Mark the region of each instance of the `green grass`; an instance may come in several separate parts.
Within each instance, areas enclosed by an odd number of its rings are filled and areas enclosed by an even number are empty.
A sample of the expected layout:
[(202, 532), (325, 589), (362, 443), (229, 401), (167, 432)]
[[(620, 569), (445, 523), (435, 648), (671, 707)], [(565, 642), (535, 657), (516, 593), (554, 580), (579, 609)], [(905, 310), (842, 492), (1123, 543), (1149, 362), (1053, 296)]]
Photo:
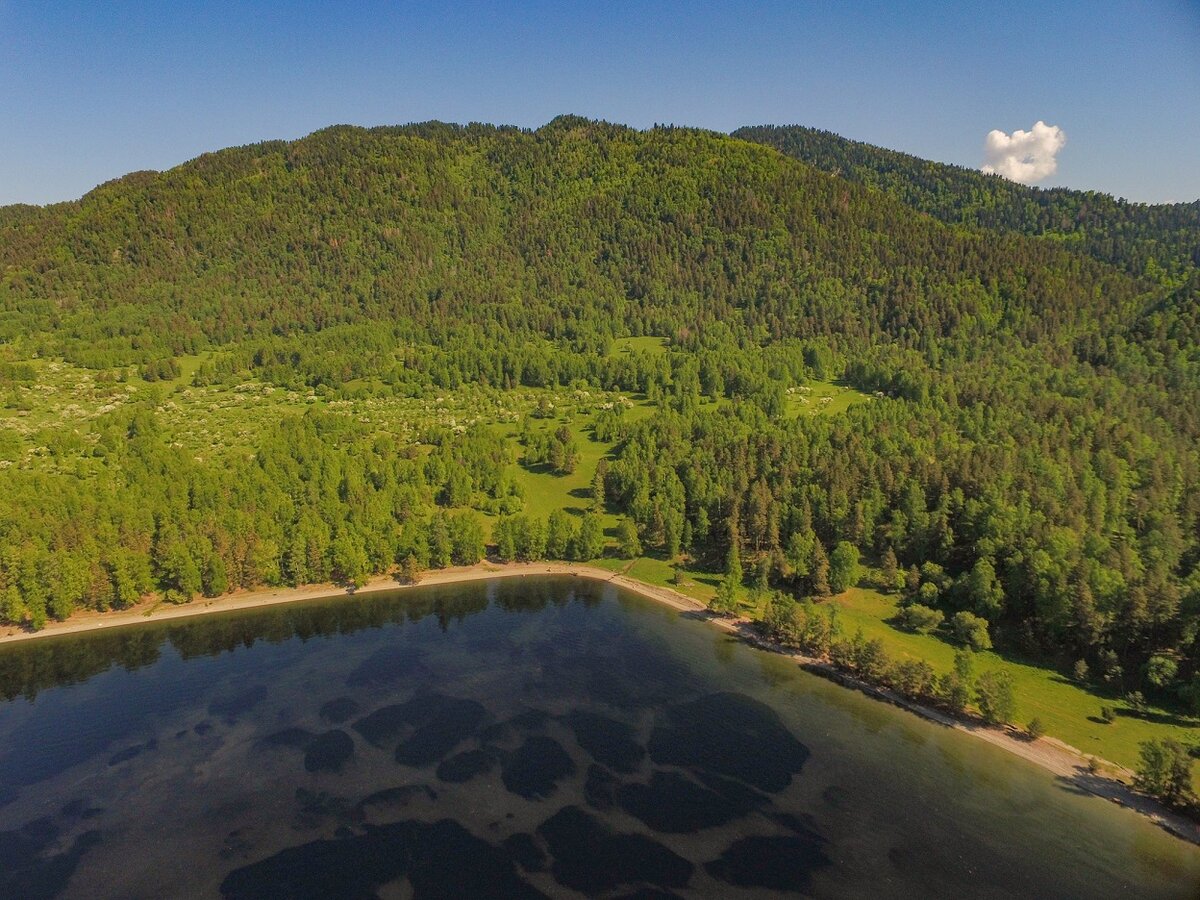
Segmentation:
[(788, 389), (785, 414), (789, 418), (798, 418), (804, 415), (833, 415), (844, 411), (854, 405), (872, 401), (872, 397), (848, 386), (832, 382), (810, 381), (804, 385)]
[[(1023, 725), (1036, 716), (1043, 722), (1047, 733), (1088, 754), (1093, 754), (1131, 768), (1137, 766), (1140, 742), (1169, 737), (1189, 742), (1198, 736), (1194, 721), (1185, 720), (1169, 711), (1148, 708), (1144, 718), (1136, 716), (1124, 701), (1101, 695), (1092, 689), (1077, 684), (1051, 668), (1035, 665), (989, 651), (977, 654), (975, 672), (998, 668), (1009, 672), (1014, 679), (1017, 705), (1017, 723)], [(893, 658), (924, 658), (940, 672), (950, 671), (957, 647), (935, 635), (913, 634), (899, 630), (886, 622), (897, 612), (897, 599), (869, 589), (854, 588), (828, 602), (837, 604), (844, 633), (852, 635), (859, 626), (867, 638), (881, 638)], [(1116, 721), (1105, 725), (1099, 717), (1102, 704), (1117, 709)], [(1193, 764), (1193, 778), (1200, 774), (1200, 765)]]
[(625, 337), (615, 339), (610, 350), (610, 355), (628, 354), (634, 352), (643, 352), (653, 354), (663, 353), (667, 352), (667, 339), (659, 337), (642, 336), (640, 337)]

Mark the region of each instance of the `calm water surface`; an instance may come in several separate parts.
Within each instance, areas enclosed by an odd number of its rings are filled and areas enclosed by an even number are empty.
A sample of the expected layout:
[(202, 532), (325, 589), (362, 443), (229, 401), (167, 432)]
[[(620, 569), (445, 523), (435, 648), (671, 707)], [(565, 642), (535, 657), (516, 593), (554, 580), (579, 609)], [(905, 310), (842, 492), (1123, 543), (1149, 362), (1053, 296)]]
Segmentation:
[(785, 660), (749, 648), (710, 627), (604, 584), (549, 577), (502, 580), (330, 601), (35, 642), (0, 652), (0, 897), (306, 897), (768, 896), (787, 891), (817, 897), (1200, 897), (1200, 852), (1129, 813), (1071, 788), (1000, 750), (807, 675)]

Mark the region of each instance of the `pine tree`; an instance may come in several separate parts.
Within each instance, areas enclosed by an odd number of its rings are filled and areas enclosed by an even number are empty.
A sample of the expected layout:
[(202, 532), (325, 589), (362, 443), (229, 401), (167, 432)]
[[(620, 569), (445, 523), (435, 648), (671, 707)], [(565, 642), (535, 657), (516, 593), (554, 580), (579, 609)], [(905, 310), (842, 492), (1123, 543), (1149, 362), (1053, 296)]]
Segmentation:
[(812, 560), (810, 567), (810, 592), (815, 596), (823, 598), (831, 596), (830, 577), (830, 564), (822, 543), (818, 539), (814, 544)]

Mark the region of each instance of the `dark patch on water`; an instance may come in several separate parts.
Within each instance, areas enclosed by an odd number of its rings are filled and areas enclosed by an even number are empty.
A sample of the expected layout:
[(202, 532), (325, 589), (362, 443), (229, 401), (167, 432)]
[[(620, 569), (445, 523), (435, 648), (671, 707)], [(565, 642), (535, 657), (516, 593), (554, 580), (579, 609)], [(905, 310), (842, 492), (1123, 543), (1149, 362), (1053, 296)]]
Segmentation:
[(781, 827), (800, 835), (812, 833), (817, 826), (816, 820), (810, 815), (776, 811), (770, 811), (765, 814), (768, 819)]
[(671, 833), (690, 833), (724, 824), (753, 810), (755, 804), (743, 802), (700, 786), (680, 773), (655, 771), (649, 783), (626, 783), (617, 790), (617, 799), (622, 809), (656, 831)]
[(408, 644), (390, 644), (378, 649), (359, 664), (348, 676), (346, 684), (351, 687), (388, 684), (403, 680), (410, 683), (421, 668), (418, 651)]
[(416, 729), (396, 748), (395, 757), (398, 762), (412, 766), (426, 765), (441, 758), (476, 730), (486, 715), (485, 709), (477, 701), (448, 697), (431, 692), (416, 696), (404, 703), (385, 706), (358, 720), (353, 726), (367, 741), (380, 748), (412, 726)]
[(484, 774), (491, 770), (495, 762), (495, 756), (486, 750), (475, 749), (462, 752), (441, 762), (436, 771), (437, 778), (442, 781), (453, 783), (463, 783), (479, 775)]
[(701, 784), (735, 804), (742, 806), (748, 809), (770, 803), (770, 798), (765, 794), (741, 782), (705, 771), (699, 770), (691, 773)]
[(116, 753), (109, 759), (108, 764), (110, 767), (115, 766), (132, 759), (144, 752), (156, 750), (158, 745), (157, 740), (153, 738), (146, 742), (129, 747)]
[(531, 709), (523, 712), (512, 717), (509, 721), (511, 725), (517, 728), (528, 731), (535, 731), (543, 728), (550, 718), (550, 714), (544, 710), (538, 709)]
[(57, 852), (52, 850), (61, 844), (61, 830), (51, 819), (45, 818), (26, 823), (21, 829), (0, 832), (0, 896), (33, 900), (55, 897), (66, 887), (84, 853), (100, 841), (100, 832), (88, 831), (74, 838), (67, 849)]
[(502, 770), (502, 781), (509, 791), (527, 799), (544, 798), (553, 793), (560, 778), (573, 774), (575, 770), (574, 762), (558, 742), (552, 738), (541, 735), (532, 735), (507, 758)]
[(629, 773), (635, 772), (645, 755), (645, 749), (634, 740), (634, 729), (628, 724), (599, 714), (575, 710), (566, 717), (566, 723), (573, 729), (578, 744), (598, 762), (618, 772)]
[(305, 756), (305, 769), (310, 772), (326, 771), (339, 772), (354, 753), (353, 739), (342, 729), (334, 729), (318, 736), (307, 746)]
[(213, 725), (207, 721), (202, 721), (196, 724), (193, 728), (194, 733), (199, 736), (203, 736), (212, 731)]
[(597, 764), (591, 764), (587, 771), (587, 776), (584, 787), (584, 797), (587, 804), (596, 810), (605, 811), (613, 808), (616, 804), (616, 793), (621, 784), (610, 771)]
[(508, 722), (497, 722), (486, 726), (480, 730), (478, 737), (479, 741), (484, 744), (496, 744), (501, 743), (507, 739), (512, 733), (512, 729)]
[(305, 748), (315, 737), (314, 733), (300, 727), (289, 727), (273, 733), (265, 737), (262, 742), (267, 745), (297, 748)]
[(309, 830), (324, 826), (331, 822), (347, 822), (355, 820), (355, 808), (347, 798), (322, 792), (313, 792), (303, 788), (298, 788), (295, 795), (298, 805), (298, 809), (294, 827)]
[(376, 896), (382, 886), (407, 875), (415, 900), (430, 898), (532, 898), (544, 896), (519, 876), (508, 854), (469, 833), (458, 822), (444, 820), (431, 824), (409, 820), (377, 827), (368, 826), (366, 833), (332, 840), (320, 840), (286, 850), (253, 864), (232, 871), (219, 887), (225, 898), (323, 898), (334, 897), (367, 898)]
[(340, 697), (329, 701), (322, 705), (319, 711), (321, 718), (332, 724), (341, 724), (359, 712), (360, 708), (358, 703), (350, 697)]
[(823, 849), (824, 840), (813, 832), (792, 836), (752, 836), (739, 839), (729, 846), (719, 858), (704, 865), (710, 875), (725, 882), (743, 887), (760, 887), (780, 891), (805, 892), (810, 888), (812, 872), (831, 864)]
[(269, 693), (266, 685), (255, 685), (213, 700), (208, 707), (209, 715), (218, 716), (229, 722), (235, 721), (237, 717), (251, 710), (265, 699)]
[(533, 836), (527, 833), (522, 832), (511, 835), (502, 842), (505, 849), (513, 860), (525, 870), (531, 872), (539, 872), (545, 869), (547, 861), (546, 854), (537, 843)]
[(590, 657), (579, 662), (587, 666), (586, 695), (608, 705), (621, 709), (635, 708), (647, 699), (639, 692), (637, 684), (612, 667), (612, 660), (604, 657)]
[(649, 884), (664, 887), (684, 887), (690, 879), (695, 867), (690, 862), (656, 841), (642, 835), (614, 833), (592, 816), (575, 806), (567, 806), (541, 824), (537, 830), (546, 842), (554, 858), (552, 872), (559, 883), (587, 894), (595, 894), (625, 884)]
[(360, 800), (354, 807), (353, 818), (361, 820), (371, 811), (378, 810), (394, 812), (408, 807), (414, 799), (424, 799), (430, 801), (436, 801), (438, 794), (431, 788), (425, 785), (403, 785), (374, 792)]
[(227, 834), (219, 854), (220, 858), (226, 860), (235, 858), (247, 858), (253, 846), (245, 837), (242, 829), (237, 829)]
[(382, 747), (400, 734), (409, 725), (409, 715), (408, 704), (392, 704), (378, 709), (356, 721), (352, 727), (374, 746)]
[(809, 750), (789, 732), (773, 709), (747, 696), (734, 693), (716, 693), (669, 707), (661, 714), (649, 741), (650, 758), (657, 764), (699, 768), (738, 779), (766, 791), (777, 792), (789, 786), (793, 774), (798, 773), (809, 756)]
[(835, 785), (831, 785), (822, 791), (821, 796), (826, 805), (838, 810), (843, 810), (847, 808), (851, 799), (851, 795), (850, 791), (842, 787)]
[(418, 707), (421, 711), (415, 719), (420, 723), (416, 731), (396, 748), (395, 758), (398, 763), (416, 767), (426, 765), (442, 758), (476, 730), (486, 715), (484, 707), (475, 701), (444, 697), (437, 697), (432, 703)]

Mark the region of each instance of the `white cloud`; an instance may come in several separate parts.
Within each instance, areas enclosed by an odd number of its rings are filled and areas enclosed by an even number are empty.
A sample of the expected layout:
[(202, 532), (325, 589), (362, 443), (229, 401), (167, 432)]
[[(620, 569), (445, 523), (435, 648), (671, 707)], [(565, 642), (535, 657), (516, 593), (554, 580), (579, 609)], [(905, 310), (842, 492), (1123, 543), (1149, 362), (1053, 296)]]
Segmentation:
[(1066, 143), (1066, 134), (1057, 126), (1050, 126), (1039, 120), (1030, 131), (1016, 130), (1011, 135), (999, 130), (992, 130), (987, 136), (985, 146), (985, 159), (982, 171), (989, 174), (998, 174), (1011, 180), (1025, 184), (1033, 184), (1055, 173), (1057, 166), (1056, 155)]

